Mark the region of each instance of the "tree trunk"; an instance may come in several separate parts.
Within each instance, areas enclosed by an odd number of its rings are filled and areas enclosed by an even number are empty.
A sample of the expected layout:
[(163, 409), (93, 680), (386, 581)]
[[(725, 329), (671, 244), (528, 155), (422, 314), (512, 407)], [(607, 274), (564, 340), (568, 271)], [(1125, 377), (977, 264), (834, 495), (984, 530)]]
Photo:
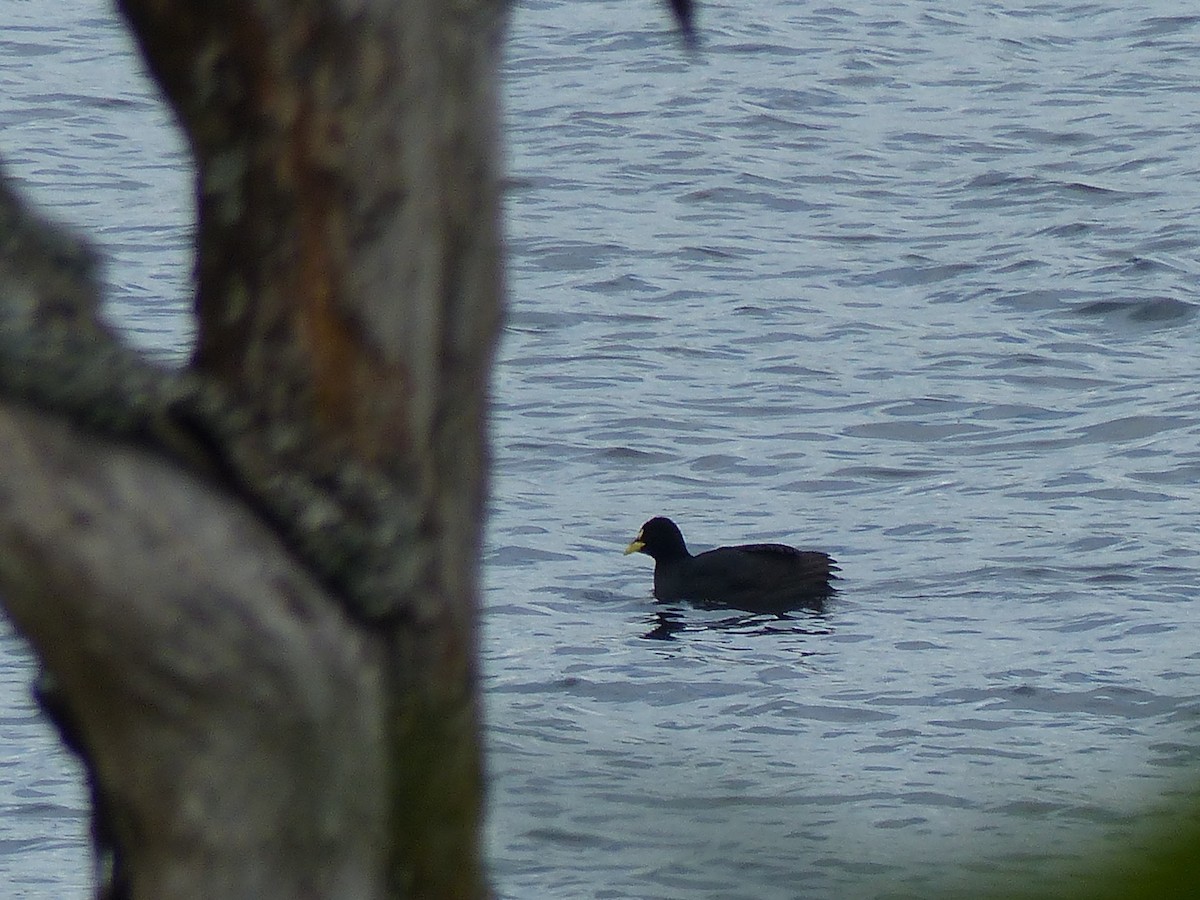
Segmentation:
[(1, 597), (48, 672), (49, 698), (93, 779), (100, 841), (113, 843), (112, 897), (472, 897), (486, 894), (479, 851), (482, 782), (476, 644), (479, 554), (485, 487), (487, 382), (501, 308), (495, 95), (501, 7), (487, 0), (250, 0), (242, 3), (122, 0), (120, 5), (189, 139), (196, 161), (199, 216), (197, 274), (198, 346), (186, 372), (160, 370), (123, 347), (100, 322), (87, 249), (30, 214), (0, 185), (0, 545)]

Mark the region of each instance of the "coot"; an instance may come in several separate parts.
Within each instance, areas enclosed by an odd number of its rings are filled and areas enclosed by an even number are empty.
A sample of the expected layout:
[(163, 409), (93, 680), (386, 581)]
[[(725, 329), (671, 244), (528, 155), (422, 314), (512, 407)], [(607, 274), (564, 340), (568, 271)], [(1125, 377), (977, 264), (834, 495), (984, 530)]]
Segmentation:
[(753, 544), (723, 547), (693, 555), (689, 552), (679, 527), (668, 517), (655, 517), (646, 522), (625, 551), (626, 555), (637, 552), (645, 553), (654, 559), (654, 596), (660, 600), (689, 600), (703, 606), (735, 608), (755, 612), (780, 613), (800, 608), (819, 609), (834, 590), (832, 584), (839, 567), (829, 555), (821, 551), (803, 550), (780, 544)]

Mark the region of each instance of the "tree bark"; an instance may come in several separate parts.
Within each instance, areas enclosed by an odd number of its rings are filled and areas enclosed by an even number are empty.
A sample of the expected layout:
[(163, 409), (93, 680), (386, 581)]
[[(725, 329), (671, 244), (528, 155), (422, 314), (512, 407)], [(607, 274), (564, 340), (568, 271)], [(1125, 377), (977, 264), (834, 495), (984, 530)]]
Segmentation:
[(275, 534), (226, 494), (144, 450), (84, 433), (65, 420), (9, 404), (0, 409), (0, 442), (7, 458), (0, 470), (0, 567), (8, 610), (57, 682), (87, 759), (114, 816), (111, 825), (138, 897), (383, 897), (380, 865), (387, 811), (384, 793), (383, 667), (379, 649), (298, 565)]
[(108, 890), (133, 897), (472, 897), (486, 894), (479, 847), (482, 788), (476, 645), (479, 552), (485, 491), (487, 383), (501, 309), (495, 90), (501, 10), (489, 0), (217, 0), (121, 0), (120, 5), (190, 141), (198, 170), (197, 349), (186, 372), (160, 370), (120, 345), (99, 320), (88, 251), (27, 212), (5, 188), (0, 194), (0, 594), (51, 677), (67, 731), (85, 759), (120, 873)]

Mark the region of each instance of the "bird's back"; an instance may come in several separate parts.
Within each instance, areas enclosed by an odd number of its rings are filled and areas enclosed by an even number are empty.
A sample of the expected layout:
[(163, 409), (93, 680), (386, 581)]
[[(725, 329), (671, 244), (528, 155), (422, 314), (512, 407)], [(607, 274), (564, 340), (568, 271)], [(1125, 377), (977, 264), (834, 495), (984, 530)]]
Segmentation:
[(837, 568), (832, 558), (821, 551), (801, 550), (781, 544), (751, 544), (714, 549), (677, 562), (657, 565), (655, 572), (655, 596), (662, 600), (684, 599), (706, 604), (731, 607), (753, 611), (780, 612), (792, 609), (817, 607), (832, 591), (831, 581)]

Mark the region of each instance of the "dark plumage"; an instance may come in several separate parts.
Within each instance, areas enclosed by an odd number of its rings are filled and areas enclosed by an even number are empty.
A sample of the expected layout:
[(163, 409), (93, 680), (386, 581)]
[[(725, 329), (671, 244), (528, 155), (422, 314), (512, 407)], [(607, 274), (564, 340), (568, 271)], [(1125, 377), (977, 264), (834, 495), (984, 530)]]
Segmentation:
[(692, 556), (679, 529), (669, 518), (657, 517), (647, 521), (625, 551), (626, 555), (637, 552), (645, 553), (655, 559), (654, 596), (660, 600), (689, 600), (708, 606), (736, 608), (756, 612), (779, 613), (801, 608), (820, 609), (824, 600), (833, 593), (832, 581), (838, 568), (834, 560), (824, 552), (798, 549), (780, 544), (753, 544), (718, 548)]

